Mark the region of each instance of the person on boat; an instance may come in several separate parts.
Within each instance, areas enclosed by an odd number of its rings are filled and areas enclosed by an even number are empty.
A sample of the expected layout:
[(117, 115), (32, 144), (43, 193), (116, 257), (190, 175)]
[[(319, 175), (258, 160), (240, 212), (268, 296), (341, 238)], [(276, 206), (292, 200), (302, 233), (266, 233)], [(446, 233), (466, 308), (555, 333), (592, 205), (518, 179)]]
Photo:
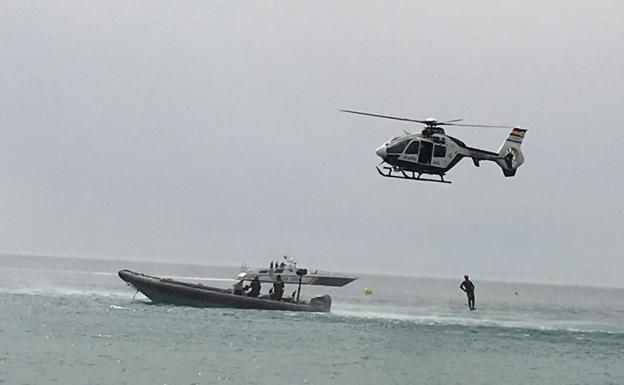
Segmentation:
[(244, 285), (244, 280), (241, 279), (234, 284), (232, 290), (234, 295), (243, 295), (244, 293), (245, 288)]
[(459, 288), (467, 294), (469, 308), (472, 312), (472, 310), (476, 310), (475, 306), (474, 285), (469, 279), (469, 275), (464, 275), (464, 280), (461, 284)]
[(277, 274), (276, 280), (273, 284), (273, 295), (275, 300), (281, 300), (283, 296), (285, 286), (283, 281), (282, 280), (281, 275)]
[(250, 291), (247, 295), (249, 297), (258, 297), (260, 293), (261, 289), (261, 284), (258, 276), (255, 276), (250, 285), (251, 290)]
[(271, 261), (270, 264), (270, 270), (273, 270), (273, 261)]

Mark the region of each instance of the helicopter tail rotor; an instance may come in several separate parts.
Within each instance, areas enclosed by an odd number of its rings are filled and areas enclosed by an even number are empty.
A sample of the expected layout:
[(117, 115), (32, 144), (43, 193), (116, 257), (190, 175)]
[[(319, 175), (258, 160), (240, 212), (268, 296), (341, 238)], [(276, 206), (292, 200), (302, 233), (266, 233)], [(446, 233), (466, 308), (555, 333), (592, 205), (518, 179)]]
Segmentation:
[(524, 157), (521, 149), (521, 145), (527, 130), (519, 128), (513, 128), (513, 129), (506, 140), (502, 145), (498, 152), (500, 158), (495, 161), (502, 169), (505, 176), (510, 177), (515, 175), (517, 170), (524, 162)]

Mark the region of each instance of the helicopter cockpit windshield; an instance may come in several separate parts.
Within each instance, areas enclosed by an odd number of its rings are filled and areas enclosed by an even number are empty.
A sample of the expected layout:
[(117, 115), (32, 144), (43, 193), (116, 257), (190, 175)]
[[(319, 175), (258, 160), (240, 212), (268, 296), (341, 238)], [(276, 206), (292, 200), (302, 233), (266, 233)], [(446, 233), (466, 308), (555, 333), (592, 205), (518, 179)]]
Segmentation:
[(387, 146), (396, 142), (402, 137), (398, 136), (397, 137), (393, 137), (393, 138), (385, 142), (384, 145)]
[(409, 139), (404, 139), (391, 144), (387, 147), (386, 152), (389, 154), (393, 153), (394, 154), (398, 154), (402, 153), (405, 148), (410, 141)]

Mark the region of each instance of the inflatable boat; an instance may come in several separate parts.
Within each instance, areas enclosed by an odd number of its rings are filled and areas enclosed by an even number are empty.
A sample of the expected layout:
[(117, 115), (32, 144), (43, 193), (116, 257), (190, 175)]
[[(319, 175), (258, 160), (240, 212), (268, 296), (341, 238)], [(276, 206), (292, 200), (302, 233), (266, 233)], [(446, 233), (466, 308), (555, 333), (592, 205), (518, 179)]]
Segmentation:
[(121, 269), (118, 273), (119, 277), (154, 302), (161, 303), (204, 308), (210, 307), (256, 309), (292, 311), (321, 312), (329, 312), (331, 307), (331, 299), (329, 295), (325, 295), (313, 298), (308, 302), (291, 299), (274, 300), (268, 296), (250, 297), (243, 294), (235, 294), (234, 290), (218, 288), (198, 284), (179, 281), (167, 278), (161, 278)]

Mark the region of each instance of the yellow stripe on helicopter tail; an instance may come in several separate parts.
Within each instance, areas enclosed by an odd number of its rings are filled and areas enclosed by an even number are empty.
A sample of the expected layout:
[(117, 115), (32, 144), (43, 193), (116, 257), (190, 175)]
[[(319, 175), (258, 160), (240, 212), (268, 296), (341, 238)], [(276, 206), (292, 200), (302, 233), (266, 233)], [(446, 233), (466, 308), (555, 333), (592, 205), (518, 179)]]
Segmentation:
[(526, 129), (514, 128), (510, 134), (510, 136), (515, 136), (521, 138), (523, 138), (527, 130)]

